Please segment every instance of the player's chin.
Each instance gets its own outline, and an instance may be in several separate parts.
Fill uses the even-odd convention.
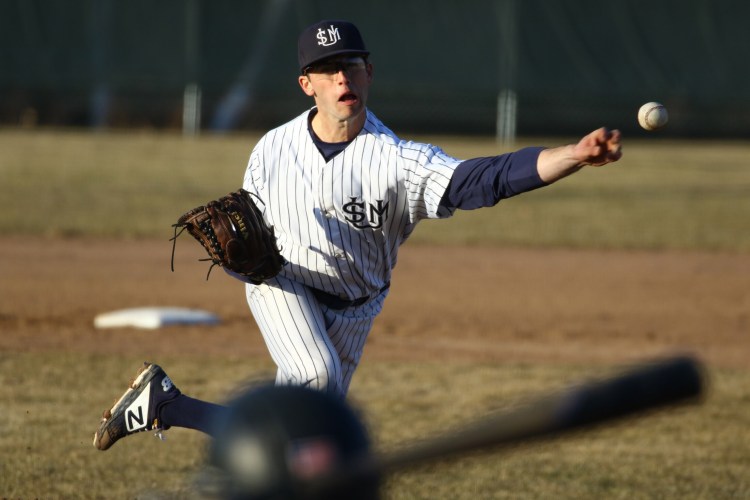
[[[338,113],[341,117],[345,117],[346,119],[350,119],[360,115],[364,112],[364,107],[360,102],[355,103],[339,104]]]

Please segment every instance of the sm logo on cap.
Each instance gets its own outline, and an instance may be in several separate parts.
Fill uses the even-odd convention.
[[[341,39],[338,29],[332,25],[326,30],[319,28],[316,36],[318,40],[318,45],[325,46],[325,47],[333,45]]]

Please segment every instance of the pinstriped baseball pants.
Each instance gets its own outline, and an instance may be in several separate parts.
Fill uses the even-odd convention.
[[[309,288],[302,284],[280,276],[261,285],[246,285],[246,293],[248,304],[262,334],[270,354],[278,368],[276,378],[276,385],[302,385],[344,396],[347,392],[353,375],[360,361],[366,339],[372,327],[375,317],[379,314],[388,291],[384,291],[378,296],[364,305],[338,310],[331,309],[319,303]]]

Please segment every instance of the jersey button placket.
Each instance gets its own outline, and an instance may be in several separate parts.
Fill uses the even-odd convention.
[[[328,255],[330,256],[329,265],[332,269],[335,275],[339,275],[340,271],[344,269],[337,260],[345,259],[345,256],[341,249],[335,245],[335,241],[340,241],[341,237],[339,227],[339,223],[336,219],[335,204],[335,195],[333,189],[333,162],[322,166],[321,173],[322,171],[319,193],[319,204],[327,225],[324,229],[328,236]]]

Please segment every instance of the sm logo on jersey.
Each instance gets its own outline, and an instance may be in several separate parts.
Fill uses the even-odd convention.
[[[376,200],[376,205],[366,203],[362,201],[358,201],[357,197],[350,197],[350,201],[343,206],[344,212],[348,215],[344,218],[355,227],[361,229],[367,228],[378,229],[382,227],[384,221],[388,216],[388,210],[389,204],[381,200]]]

